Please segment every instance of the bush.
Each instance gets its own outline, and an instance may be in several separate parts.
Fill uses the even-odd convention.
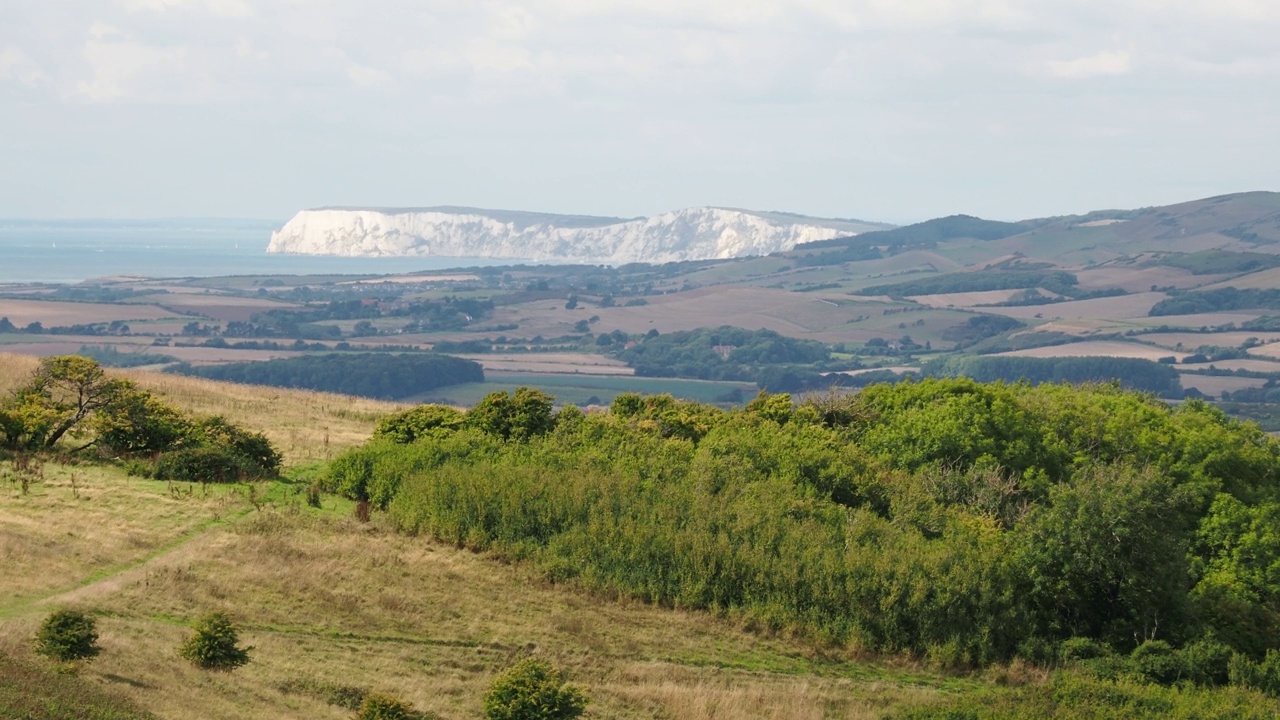
[[[461,411],[443,405],[427,404],[384,417],[378,424],[374,432],[374,437],[384,438],[400,444],[412,443],[421,436],[456,430],[463,424],[464,416]]]
[[[63,662],[92,658],[100,653],[100,649],[96,644],[98,637],[95,620],[84,613],[72,610],[60,610],[51,614],[40,627],[36,637],[36,648],[38,653]]]
[[[249,662],[249,648],[238,648],[238,635],[230,620],[223,613],[213,612],[201,618],[194,627],[195,634],[185,642],[178,652],[181,656],[201,668],[215,670],[232,670]]]
[[[1090,638],[1082,637],[1074,637],[1063,641],[1059,648],[1059,656],[1063,662],[1071,662],[1099,658],[1111,655],[1112,651],[1106,644]]]
[[[1163,685],[1171,685],[1189,675],[1183,656],[1168,643],[1160,640],[1148,640],[1135,648],[1129,657],[1134,671],[1148,681]]]
[[[1280,697],[1280,651],[1268,650],[1262,662],[1254,662],[1247,657],[1239,654],[1234,655],[1229,662],[1229,679],[1231,684],[1254,689],[1275,697]]]
[[[203,419],[197,426],[193,434],[202,444],[219,448],[239,459],[242,465],[247,471],[256,476],[273,477],[278,475],[282,462],[282,457],[263,434],[247,430],[227,421],[218,415]]]
[[[226,483],[237,482],[251,475],[251,470],[241,458],[223,448],[211,447],[197,447],[172,451],[161,454],[157,459],[155,478],[162,480]]]
[[[353,720],[425,720],[427,715],[417,711],[409,704],[388,696],[377,694],[367,694]]]
[[[1225,685],[1229,680],[1229,668],[1233,653],[1232,649],[1225,644],[1214,640],[1206,639],[1187,645],[1181,652],[1189,679],[1200,685],[1212,686]]]
[[[579,717],[583,713],[589,699],[577,688],[565,685],[562,673],[544,662],[534,659],[526,659],[514,665],[496,679],[484,699],[485,717],[489,720],[568,720]]]

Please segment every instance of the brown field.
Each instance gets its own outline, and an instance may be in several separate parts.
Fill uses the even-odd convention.
[[[1166,347],[1175,347],[1179,345],[1185,348],[1193,349],[1202,345],[1212,345],[1222,347],[1238,347],[1251,338],[1255,338],[1263,343],[1272,343],[1280,341],[1280,332],[1265,332],[1232,331],[1215,333],[1181,333],[1177,332],[1159,333],[1148,333],[1137,336],[1141,340],[1154,343]]]
[[[1125,296],[1064,302],[1047,305],[1018,307],[1003,307],[983,308],[984,312],[999,314],[1014,318],[1027,319],[1042,317],[1048,320],[1145,318],[1154,305],[1168,296],[1163,293],[1144,292]]]
[[[1272,289],[1280,287],[1280,268],[1272,268],[1236,277],[1207,286],[1203,289],[1218,289],[1228,287],[1234,287],[1238,289]]]
[[[439,274],[437,275],[422,275],[388,276],[358,280],[339,282],[338,285],[382,284],[384,283],[405,284],[439,283],[444,282],[470,282],[479,280],[479,277],[473,274]]]
[[[1276,342],[1270,342],[1270,343],[1248,349],[1249,355],[1270,359],[1280,359],[1280,343]]]
[[[1119,341],[1086,341],[1056,346],[1035,348],[999,353],[1000,356],[1045,358],[1058,357],[1116,357],[1145,359],[1154,361],[1166,356],[1185,357],[1185,353],[1180,353],[1165,349],[1134,343]]]
[[[1146,327],[1186,327],[1193,328],[1222,326],[1233,323],[1237,325],[1259,318],[1264,313],[1258,312],[1241,311],[1243,312],[1221,312],[1186,315],[1178,315],[1151,317],[1132,317],[1127,322],[1132,325]]]
[[[1204,370],[1212,367],[1222,370],[1241,370],[1274,373],[1280,373],[1280,362],[1271,361],[1260,359],[1238,359],[1236,360],[1225,360],[1209,363],[1190,364],[1180,367],[1189,370]]]
[[[199,316],[223,322],[240,321],[249,321],[254,314],[275,309],[285,309],[299,307],[293,303],[264,299],[230,296],[219,294],[211,294],[180,293],[153,296],[155,304],[159,305],[183,315]]]
[[[154,305],[89,303],[0,298],[0,317],[8,317],[13,324],[21,327],[34,322],[41,322],[45,327],[120,321],[152,320],[177,317],[181,314]]]
[[[41,357],[65,354],[76,354],[84,345],[113,347],[121,352],[167,355],[196,365],[229,362],[245,362],[299,356],[301,351],[278,350],[256,350],[194,346],[152,346],[150,338],[142,337],[60,336],[38,336],[48,338],[45,342],[29,342],[2,344],[0,348],[5,352]]]
[[[592,331],[599,333],[619,329],[629,333],[643,333],[655,328],[663,332],[729,325],[751,329],[769,329],[794,337],[832,341],[844,340],[848,335],[837,330],[860,315],[879,314],[885,305],[860,298],[856,301],[843,294],[799,293],[777,289],[730,287],[714,287],[649,298],[646,306],[603,308],[589,306],[570,311],[564,309],[563,302],[541,301],[497,309],[491,322],[495,324],[519,323],[519,334],[526,337],[538,334],[550,337],[571,333],[574,322],[598,315],[600,320],[592,324]]]
[[[620,360],[603,356],[580,353],[515,353],[511,354],[492,354],[458,355],[458,357],[479,362],[486,371],[600,375],[633,375],[635,371]]]
[[[978,305],[987,305],[1004,302],[1023,292],[1022,290],[998,290],[992,291],[938,294],[915,296],[908,298],[922,304],[937,307],[970,307]]]
[[[1264,386],[1266,379],[1229,376],[1211,376],[1180,373],[1181,386],[1188,389],[1193,388],[1213,398],[1219,398],[1222,392]]]
[[[85,345],[114,347],[121,352],[140,352],[149,351],[152,346],[149,338],[122,338],[118,337],[43,335],[30,337],[44,339],[30,342],[20,342],[0,344],[0,348],[3,352],[35,356],[39,357],[64,354],[75,354]]]
[[[1189,288],[1213,282],[1225,276],[1217,275],[1195,275],[1184,269],[1168,267],[1137,267],[1125,265],[1111,265],[1076,272],[1081,288],[1095,289],[1119,287],[1129,292],[1138,292],[1149,291],[1151,286],[1164,287],[1172,286],[1181,289]]]
[[[153,352],[169,355],[196,365],[229,362],[238,362],[257,361],[278,358],[296,357],[304,354],[299,351],[277,350],[257,350],[195,346],[187,347],[174,346],[170,347],[155,347]]]

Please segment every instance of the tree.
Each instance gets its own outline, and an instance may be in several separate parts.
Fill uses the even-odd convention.
[[[82,612],[71,610],[60,610],[51,614],[40,627],[36,637],[36,649],[38,653],[64,662],[91,658],[99,654],[100,650],[96,643],[98,638],[95,620]]]
[[[94,359],[75,355],[44,358],[30,381],[15,391],[4,409],[7,416],[5,434],[10,445],[50,448],[91,414],[116,402],[123,393],[134,389],[130,382],[106,377],[104,370]],[[14,437],[13,430],[19,428],[18,437]]]
[[[517,663],[497,678],[486,695],[483,701],[485,716],[488,720],[569,720],[581,716],[588,702],[586,695],[576,688],[565,684],[562,673],[543,661],[530,658]]]
[[[530,387],[518,387],[513,396],[504,391],[498,391],[487,395],[466,414],[466,423],[487,433],[507,439],[525,440],[543,434],[554,428],[555,420],[552,411],[554,398],[545,392]]]
[[[249,662],[249,647],[243,648],[238,647],[238,634],[229,618],[221,612],[213,612],[201,618],[194,626],[194,634],[180,647],[179,654],[199,667],[214,670],[232,670]]]

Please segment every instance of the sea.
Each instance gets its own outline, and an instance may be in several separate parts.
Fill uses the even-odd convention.
[[[431,257],[362,258],[269,254],[265,252],[271,233],[283,223],[263,220],[186,219],[131,221],[95,220],[0,220],[0,283],[76,283],[117,276],[143,276],[157,278],[207,277],[241,275],[348,275],[390,274],[512,264],[519,261],[477,258]]]

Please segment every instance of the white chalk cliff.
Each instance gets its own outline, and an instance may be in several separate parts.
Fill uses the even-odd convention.
[[[853,220],[835,220],[717,208],[694,208],[632,220],[453,208],[390,210],[337,208],[301,211],[272,236],[267,252],[340,256],[433,256],[613,263],[642,262],[653,263],[762,255],[791,249],[798,244],[854,234],[885,227]]]

